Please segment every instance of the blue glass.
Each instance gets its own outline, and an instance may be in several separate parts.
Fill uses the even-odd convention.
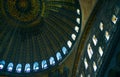
[[[63,47],[62,50],[62,51],[65,56],[68,52],[66,47]]]
[[[47,69],[47,64],[46,60],[43,60],[42,63],[42,69]]]
[[[4,68],[5,62],[3,59],[1,62],[0,60],[0,70],[2,70]]]
[[[25,67],[25,72],[28,73],[29,73],[31,69],[30,68],[30,64],[26,64]]]
[[[61,53],[59,52],[57,52],[56,56],[58,61],[62,59]]]
[[[13,69],[13,63],[9,63],[7,68],[10,73]]]
[[[50,65],[55,65],[55,62],[54,57],[50,57],[49,61],[50,63]]]
[[[39,70],[39,63],[38,62],[34,62],[33,67],[34,72],[35,71]]]
[[[21,73],[22,69],[22,65],[20,64],[19,63],[16,67],[16,71],[17,73]]]

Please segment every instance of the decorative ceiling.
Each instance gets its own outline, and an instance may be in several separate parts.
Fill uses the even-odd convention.
[[[81,12],[79,2],[78,0],[0,0],[0,72],[15,73],[19,74],[24,73],[36,72],[40,72],[58,65],[59,64],[70,54],[72,48],[77,40],[78,37],[80,33],[81,25]]]

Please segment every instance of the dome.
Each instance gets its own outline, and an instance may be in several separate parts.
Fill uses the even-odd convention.
[[[81,13],[80,6],[78,0],[0,0],[0,71],[7,72],[15,73],[19,74],[22,73],[39,72],[44,71],[60,64],[70,53],[77,39],[80,34],[81,24]]]

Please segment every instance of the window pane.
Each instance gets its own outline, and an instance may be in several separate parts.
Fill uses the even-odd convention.
[[[9,72],[10,70],[10,73],[13,69],[13,63],[9,63],[7,68]]]
[[[74,34],[71,35],[71,36],[74,41],[76,39],[76,35]]]
[[[35,71],[39,70],[39,66],[38,62],[34,62],[33,67],[34,72]]]
[[[50,63],[50,65],[55,65],[55,61],[53,57],[50,57],[49,61]]]
[[[25,67],[25,72],[28,73],[30,72],[30,64],[26,64]]]
[[[47,69],[47,64],[46,60],[43,60],[42,63],[42,67],[43,69]]]
[[[66,47],[62,47],[62,51],[65,56],[68,52]]]
[[[72,42],[69,40],[67,43],[68,47],[71,48],[72,46]]]
[[[5,62],[3,59],[1,62],[0,60],[0,70],[4,68]]]
[[[112,21],[115,25],[118,19],[114,14],[112,17]]]
[[[16,72],[19,73],[22,71],[22,65],[20,64],[18,64],[16,68]]]
[[[56,56],[58,61],[62,59],[62,57],[60,53],[61,52],[57,52]]]
[[[89,57],[91,60],[93,53],[93,51],[90,44],[88,44],[87,51]]]
[[[89,68],[88,67],[88,63],[85,57],[84,61],[85,69]]]

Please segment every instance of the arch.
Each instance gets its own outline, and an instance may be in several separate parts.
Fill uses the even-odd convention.
[[[4,68],[5,62],[3,59],[1,62],[0,60],[0,70],[2,70]]]
[[[50,65],[55,65],[55,62],[54,57],[50,57],[49,61],[50,63]]]
[[[42,69],[47,69],[48,65],[47,66],[47,62],[48,61],[44,60],[42,62]]]
[[[7,69],[10,73],[13,69],[13,63],[9,63]]]
[[[33,67],[34,72],[35,71],[39,70],[39,63],[38,62],[34,62]]]
[[[58,61],[62,59],[61,53],[59,52],[57,52],[56,55]]]
[[[28,73],[29,73],[31,69],[30,68],[30,64],[27,63],[25,66],[25,72]]]
[[[22,69],[22,65],[21,64],[17,64],[16,68],[16,72],[19,73],[21,73]]]
[[[67,48],[63,46],[62,49],[63,54],[66,55],[68,53]]]

